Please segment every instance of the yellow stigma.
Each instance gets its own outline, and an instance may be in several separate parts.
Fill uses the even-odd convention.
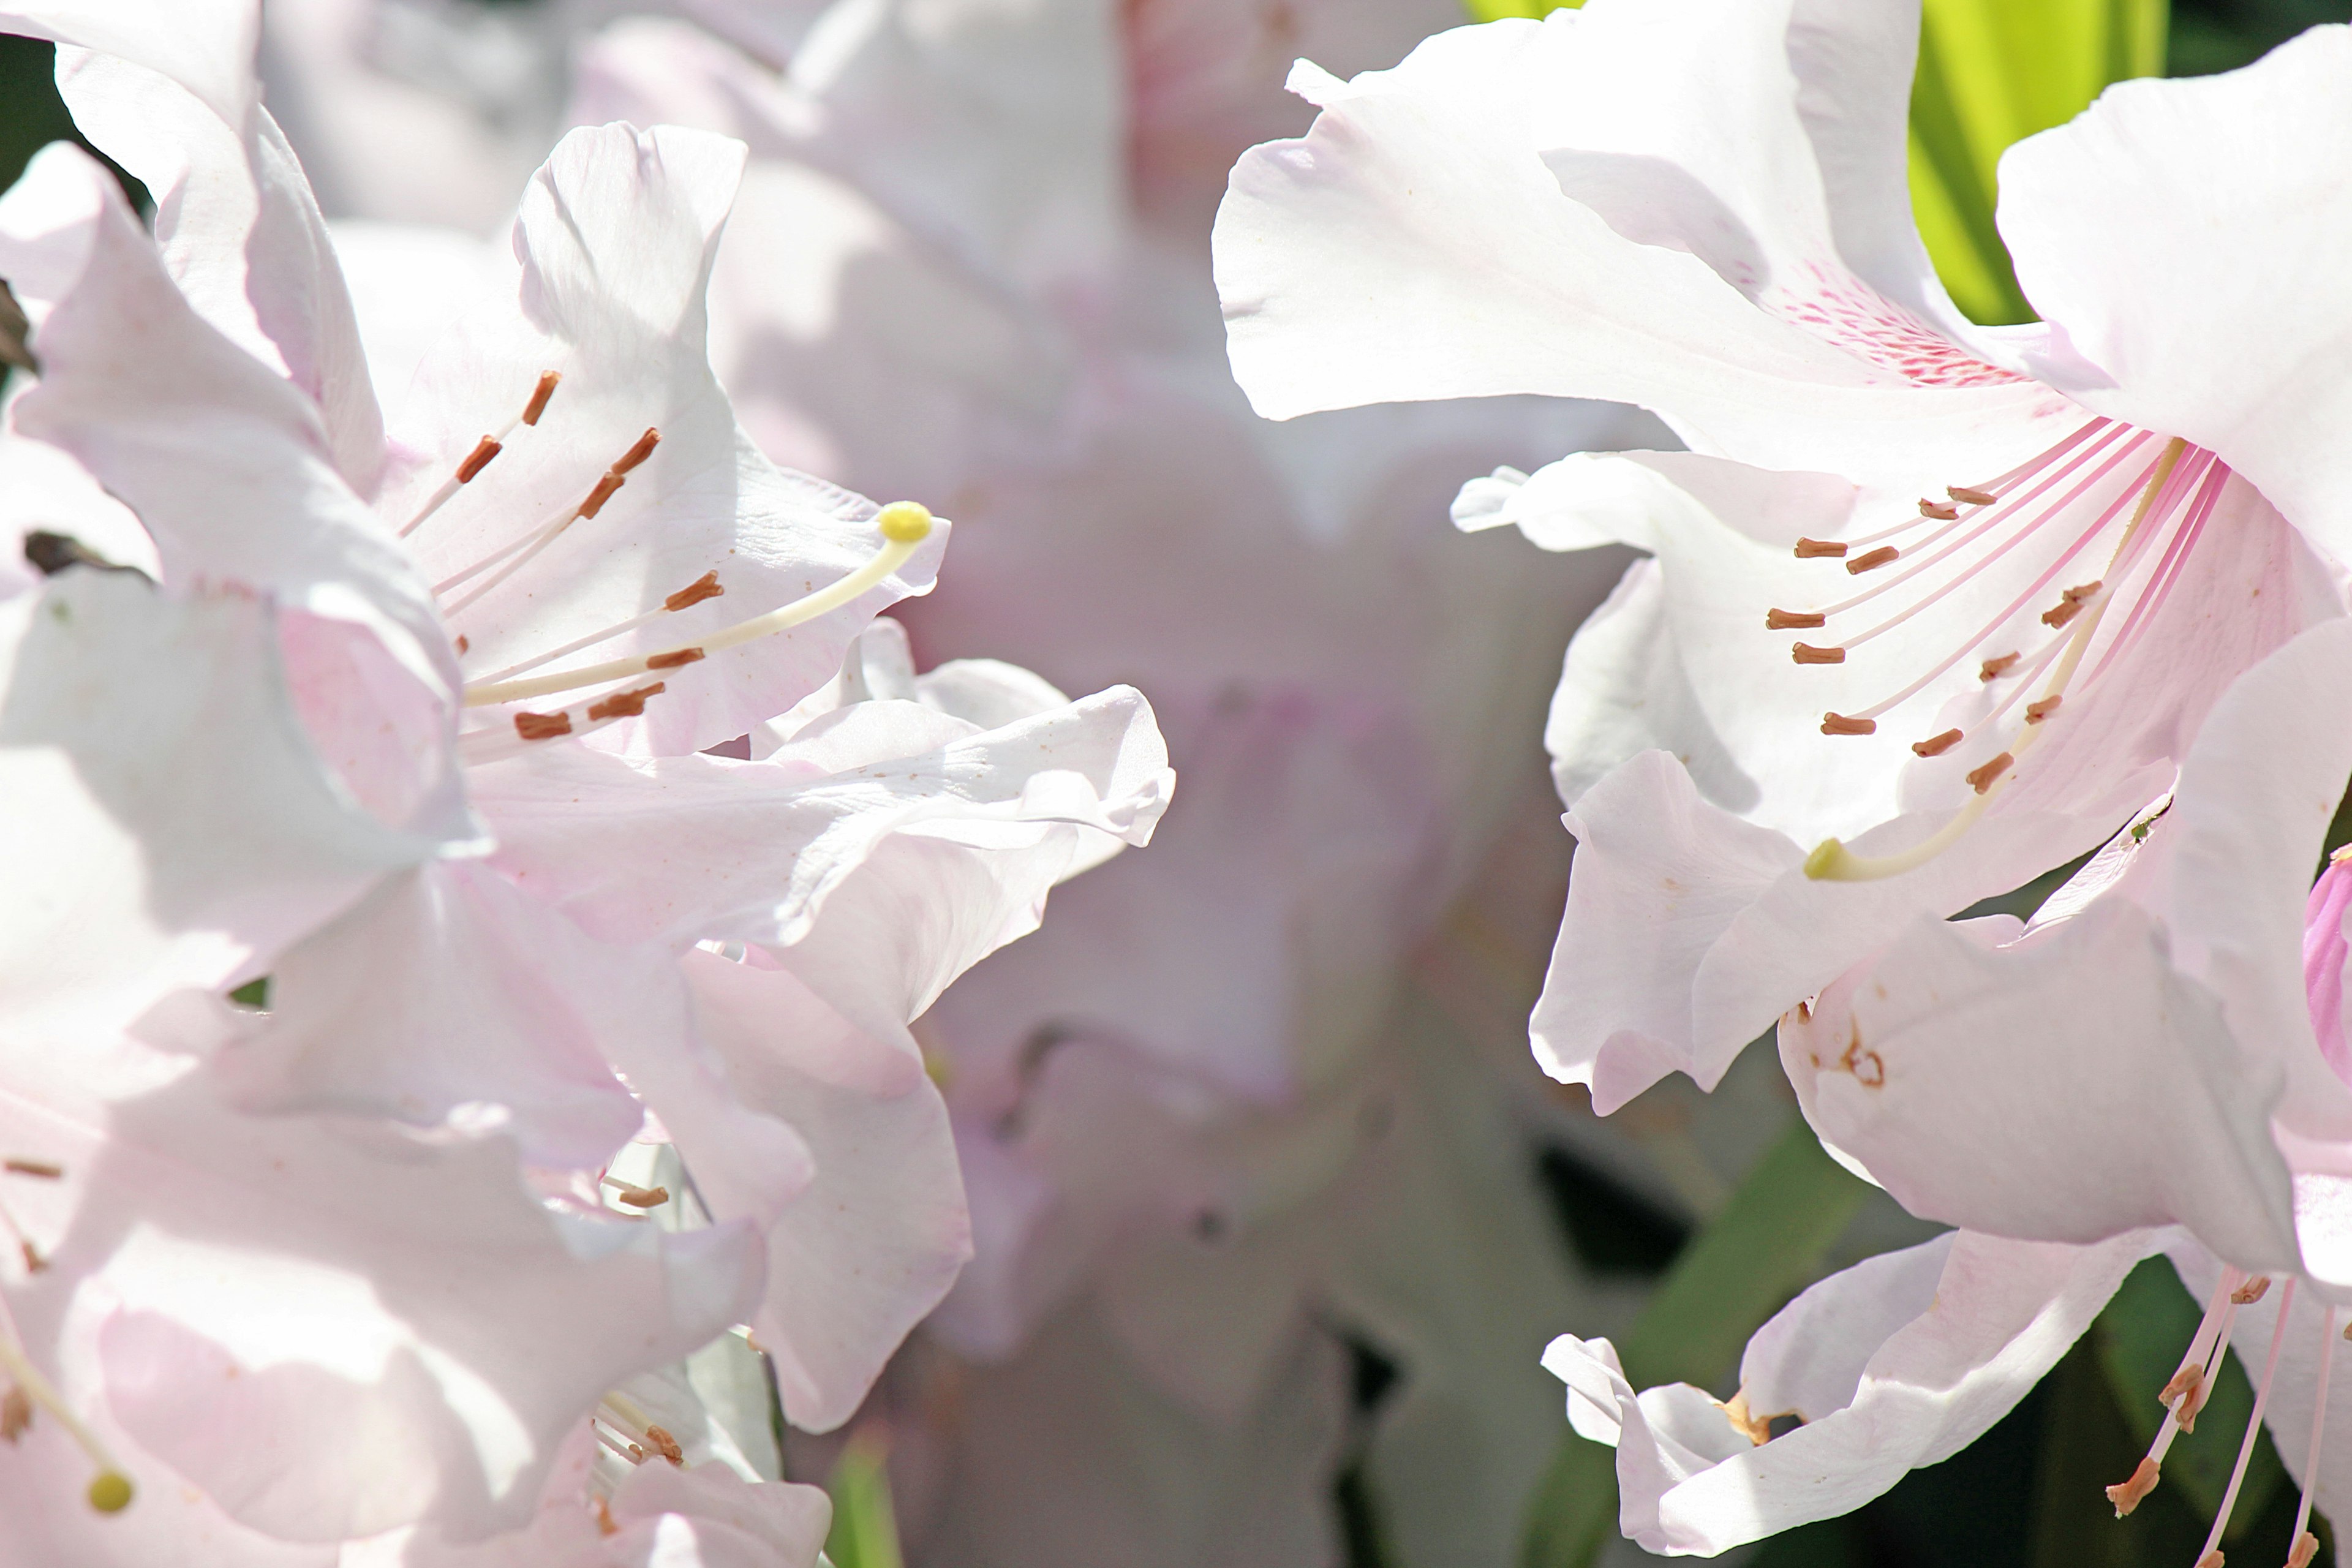
[[[911,544],[922,542],[929,535],[932,526],[932,514],[920,503],[910,501],[895,501],[881,508],[875,520],[877,529],[887,540],[896,543]]]
[[[1823,840],[1810,852],[1803,862],[1804,874],[1811,879],[1835,879],[1835,872],[1848,855],[1840,840],[1831,837]]]
[[[90,1505],[100,1512],[110,1514],[120,1512],[131,1502],[135,1490],[130,1479],[119,1471],[107,1470],[96,1477],[91,1482],[87,1494]]]

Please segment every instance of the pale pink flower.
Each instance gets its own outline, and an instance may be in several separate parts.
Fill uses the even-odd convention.
[[[612,127],[571,138],[527,193],[504,294],[460,323],[421,366],[411,407],[386,447],[341,278],[298,168],[258,108],[242,132],[178,83],[119,60],[63,50],[59,77],[82,122],[146,180],[159,205],[152,242],[104,171],[70,148],[47,153],[0,206],[0,255],[33,320],[43,376],[11,409],[16,428],[71,451],[145,526],[166,591],[235,612],[113,637],[122,701],[44,718],[75,690],[21,680],[29,737],[89,752],[103,823],[80,792],[53,788],[65,833],[33,865],[83,845],[112,855],[62,931],[26,922],[23,966],[70,951],[35,1020],[84,1026],[95,994],[118,1025],[170,989],[271,976],[273,1011],[196,1045],[186,1092],[264,1151],[284,1139],[287,1205],[213,1243],[229,1283],[141,1339],[140,1416],[110,1380],[103,1397],[142,1446],[244,1524],[288,1539],[333,1540],[421,1520],[460,1542],[521,1521],[562,1434],[610,1383],[751,1317],[777,1357],[789,1414],[812,1427],[843,1420],[899,1335],[946,1288],[968,1247],[945,1116],[905,1027],[957,971],[1034,922],[1052,881],[1150,833],[1170,781],[1148,706],[1127,689],[971,722],[904,700],[819,705],[758,763],[695,755],[812,698],[881,603],[927,585],[944,534],[919,507],[888,513],[765,462],[739,434],[701,352],[701,285],[741,153],[716,137]],[[444,1203],[488,1230],[462,1344],[425,1320],[410,1325],[428,1383],[386,1373],[405,1342],[338,1309],[466,1267],[463,1236],[377,1259],[402,1234],[336,1205],[368,1173],[336,1165],[324,1127],[352,1127],[350,1165],[375,1144],[458,1148],[474,1187],[376,1194],[434,1236]],[[134,1268],[148,1298],[165,1296],[174,1258],[106,1245],[146,1209],[165,1236],[177,1223],[151,1194],[71,1184],[38,1231],[60,1261],[26,1288],[23,1343],[40,1361]],[[688,1156],[707,1231],[675,1237],[613,1221],[596,1175],[650,1110]],[[75,1173],[139,1147],[115,1102],[171,1079],[138,1058],[127,1090],[91,1085]],[[321,1283],[283,1302],[294,1333],[237,1295],[269,1287],[272,1238]],[[87,733],[136,717],[192,737],[188,777],[157,778],[153,732]],[[37,603],[51,610],[146,587],[85,566]],[[583,1304],[632,1258],[640,1279],[553,1331],[547,1300]],[[380,1429],[397,1463],[311,1426]],[[53,1415],[100,1398],[100,1383],[79,1374]],[[693,951],[703,942],[745,943],[743,964]],[[223,1420],[251,1426],[244,1445],[207,1438]]]
[[[1302,67],[1293,84],[1324,109],[1313,132],[1244,158],[1219,220],[1218,267],[1236,372],[1262,412],[1281,416],[1369,400],[1525,392],[1622,398],[1657,410],[1692,451],[1580,459],[1471,486],[1457,514],[1471,526],[1514,521],[1554,549],[1625,540],[1653,552],[1577,639],[1549,735],[1580,840],[1580,872],[1536,1037],[1549,1071],[1592,1086],[1604,1110],[1677,1068],[1707,1085],[1775,1015],[1840,973],[1911,912],[1951,913],[2090,849],[2163,788],[2204,712],[2232,675],[2342,603],[2307,540],[2336,550],[2346,524],[2333,429],[2344,393],[2307,352],[2348,330],[2332,284],[2336,79],[2352,35],[2321,28],[2230,78],[2118,85],[2078,121],[2025,142],[2005,158],[2001,225],[2046,326],[1979,330],[1953,310],[1911,226],[1903,151],[1916,6],[1853,6],[1820,17],[1790,5],[1597,3],[1580,11],[1443,34],[1395,68],[1343,81]]]
[[[2139,1256],[2165,1249],[2209,1310],[2164,1400],[2172,1410],[2146,1464],[2110,1494],[2126,1509],[2156,1484],[2176,1427],[2194,1412],[2223,1348],[2239,1350],[2282,1458],[2305,1486],[2304,1510],[2343,1509],[2352,1477],[2342,1437],[2352,1401],[2329,1377],[2352,1275],[2343,1242],[2352,1150],[2352,1081],[2345,1077],[2344,915],[2352,868],[2333,863],[2313,887],[2309,876],[2352,763],[2352,626],[2338,621],[2305,633],[2242,678],[2215,707],[2183,762],[2176,792],[2108,846],[2022,930],[2011,916],[1953,923],[1920,916],[1889,934],[1879,951],[1781,1022],[1780,1053],[1809,1120],[1831,1150],[1922,1216],[1961,1226],[1947,1259],[1931,1248],[1874,1260],[1814,1288],[1751,1342],[1735,1417],[1759,1422],[1795,1413],[1808,1425],[1758,1447],[1696,1389],[1649,1390],[1635,1399],[1602,1343],[1563,1340],[1552,1351],[1580,1429],[1596,1436],[1619,1422],[1627,1531],[1656,1550],[1708,1552],[1852,1507],[1974,1439],[2052,1366]]]

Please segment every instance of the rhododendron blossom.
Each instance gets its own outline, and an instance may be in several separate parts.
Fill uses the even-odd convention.
[[[1262,411],[1278,416],[1370,399],[1523,392],[1623,398],[1657,410],[1692,450],[1582,458],[1472,484],[1456,509],[1466,526],[1514,521],[1553,549],[1624,541],[1652,551],[1572,646],[1549,736],[1580,845],[1574,889],[1536,1038],[1549,1071],[1590,1085],[1604,1111],[1675,1068],[1711,1085],[1759,1029],[1870,951],[1891,921],[1963,909],[2092,848],[2162,789],[2210,705],[2233,675],[2342,604],[2333,567],[2347,525],[2335,430],[2345,393],[2307,352],[2348,330],[2331,277],[2339,205],[2327,153],[2344,133],[2338,79],[2352,35],[2322,27],[2242,72],[2201,81],[2122,83],[2076,121],[2017,145],[2003,159],[2000,223],[2042,325],[1978,329],[1951,308],[1911,225],[1903,149],[1917,7],[1597,1],[1580,11],[1443,34],[1395,68],[1341,82],[1302,66],[1293,84],[1323,107],[1315,132],[1244,159],[1219,221],[1219,272],[1236,373]]]
[[[1034,924],[1052,884],[1150,835],[1171,783],[1148,705],[1125,688],[1074,703],[1035,679],[979,667],[881,695],[843,668],[878,607],[928,585],[947,531],[922,506],[874,504],[768,464],[739,432],[702,349],[702,290],[742,149],[700,133],[610,126],[570,137],[526,191],[507,276],[428,353],[386,439],[332,246],[275,124],[124,59],[61,48],[58,80],[84,129],[141,176],[158,204],[151,239],[104,169],[71,147],[50,148],[0,204],[0,267],[26,308],[40,376],[10,407],[13,428],[79,461],[76,504],[104,530],[134,513],[160,586],[49,517],[25,552],[57,582],[12,604],[11,766],[96,858],[32,854],[40,904],[8,927],[12,1046],[75,1029],[73,1051],[7,1066],[7,1140],[47,1198],[21,1206],[9,1383],[43,1410],[44,1440],[80,1435],[110,1512],[158,1466],[208,1538],[324,1543],[406,1528],[456,1551],[526,1525],[543,1497],[657,1521],[736,1506],[627,1484],[588,1500],[547,1477],[601,1394],[596,1431],[646,1458],[652,1433],[609,1390],[748,1320],[771,1360],[785,1415],[814,1429],[845,1419],[891,1348],[948,1287],[970,1244],[945,1113],[906,1026],[963,967]],[[59,1559],[138,1561],[166,1520],[122,1531],[56,1514]],[[674,1144],[686,1173],[677,1195],[611,1174],[630,1141]],[[158,779],[151,746],[182,733],[185,780]],[[263,1012],[236,1012],[207,994],[248,981],[267,989]],[[813,1542],[803,1507],[751,1531]],[[698,1225],[672,1232],[641,1215],[691,1200]],[[700,753],[759,733],[757,758]],[[87,762],[69,782],[41,747]]]
[[[1655,1550],[1705,1552],[1849,1509],[1981,1435],[2056,1362],[2140,1256],[2168,1250],[2206,1310],[2161,1398],[2168,1412],[2147,1455],[2108,1495],[2126,1513],[2156,1487],[2174,1436],[2193,1425],[2225,1351],[2239,1351],[2282,1458],[2302,1485],[2294,1563],[2310,1561],[2309,1512],[2352,1507],[2352,1399],[2331,1374],[2352,1281],[2345,1247],[2352,1132],[2343,997],[2352,866],[2339,854],[2310,886],[2311,868],[2352,765],[2352,626],[2339,621],[2306,633],[2245,675],[2218,704],[2183,762],[2178,790],[2106,847],[2024,927],[2005,915],[1955,924],[1921,916],[1780,1026],[1780,1056],[1823,1142],[1921,1215],[1962,1226],[1958,1237],[1868,1262],[1811,1289],[1750,1342],[1738,1399],[1718,1406],[1686,1386],[1633,1394],[1604,1342],[1559,1341],[1549,1362],[1570,1384],[1578,1430],[1619,1443],[1627,1531]],[[2254,1444],[2251,1428],[2205,1551],[2216,1550]],[[1774,1437],[1766,1423],[1789,1414],[1806,1425]]]

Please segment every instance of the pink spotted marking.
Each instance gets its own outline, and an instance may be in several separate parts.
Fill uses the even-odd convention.
[[[1952,387],[1984,386],[2024,382],[2026,378],[1977,358],[1907,310],[1853,277],[1813,262],[1805,264],[1798,287],[1774,289],[1763,301],[1778,316],[1868,362],[1894,372],[1916,385]]]

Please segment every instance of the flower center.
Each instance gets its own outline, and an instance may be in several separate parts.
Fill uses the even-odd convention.
[[[2177,582],[2230,474],[2211,452],[2103,418],[2091,419],[2016,469],[1918,501],[1917,516],[1848,542],[1798,541],[1798,558],[1841,562],[1850,578],[1901,566],[1878,583],[1812,610],[1769,609],[1767,629],[1810,631],[1864,623],[1834,642],[1791,644],[1797,665],[1843,665],[1858,650],[1919,618],[1950,612],[1992,585],[1999,607],[1983,620],[1965,619],[1926,669],[1877,701],[1851,712],[1824,712],[1820,729],[1827,736],[1874,735],[1879,722],[1973,658],[1980,682],[2000,693],[1989,711],[1965,727],[1948,727],[1911,744],[1922,760],[1969,744],[1981,759],[1963,774],[1974,795],[1937,832],[1913,848],[1885,857],[1856,856],[1833,837],[1816,847],[1804,864],[1810,878],[1857,881],[1896,875],[1927,862],[1962,837],[2011,783],[2063,702],[2097,684],[2141,638]],[[2083,666],[2119,595],[2129,600],[2128,613],[2086,672]],[[2109,538],[2104,567],[2095,578],[2085,571]],[[1997,590],[2015,579],[2013,595]]]
[[[580,702],[550,711],[515,711],[510,736],[500,727],[465,732],[468,760],[484,761],[513,745],[586,733],[643,712],[647,702],[667,689],[663,679],[625,687],[619,684],[697,662],[717,653],[792,629],[854,601],[903,566],[931,531],[933,515],[918,502],[899,501],[882,507],[874,520],[883,545],[863,566],[828,585],[775,609],[725,626],[691,643],[541,674],[529,673],[654,624],[726,593],[716,567],[670,595],[656,607],[468,681],[462,696],[467,708],[499,706],[552,694],[599,689]],[[581,500],[433,585],[446,619],[452,621],[531,563],[577,522],[593,519],[661,443],[659,430],[648,427],[600,477]],[[543,373],[521,410],[499,433],[484,436],[399,532],[406,539],[484,472],[522,428],[538,426],[562,380],[559,372]],[[461,659],[469,650],[468,640],[458,634],[453,643]]]

